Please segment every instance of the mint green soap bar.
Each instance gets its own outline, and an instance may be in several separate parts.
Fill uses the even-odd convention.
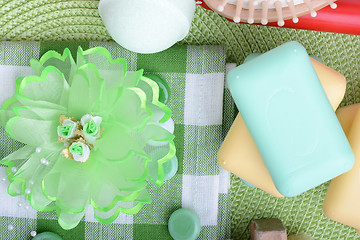
[[[296,42],[288,42],[268,52],[258,56],[230,71],[228,75],[228,84],[235,102],[273,180],[276,187],[281,194],[288,197],[296,196],[333,178],[351,169],[354,163],[354,155],[335,114],[329,102],[306,51],[302,45]]]

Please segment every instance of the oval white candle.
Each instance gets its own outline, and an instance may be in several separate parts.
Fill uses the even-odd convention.
[[[189,31],[195,10],[195,0],[141,0],[101,0],[99,4],[99,12],[109,33],[116,42],[122,46],[132,51],[140,53],[155,53],[167,49],[177,42],[185,38]]]

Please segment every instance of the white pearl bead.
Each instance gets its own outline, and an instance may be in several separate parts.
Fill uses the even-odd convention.
[[[46,159],[45,158],[41,158],[40,162],[42,163],[40,164],[45,164],[46,163]]]
[[[17,168],[16,167],[12,167],[11,170],[14,174],[17,170]]]
[[[25,194],[30,194],[31,192],[31,190],[29,189],[25,189]]]
[[[32,185],[34,184],[34,181],[33,180],[29,180],[29,184]]]
[[[6,180],[5,176],[4,178],[1,178],[1,181],[5,182]]]
[[[37,234],[37,232],[35,231],[31,231],[30,235],[33,237],[35,237]]]
[[[17,203],[18,207],[22,207],[22,202],[19,202]]]
[[[14,229],[13,225],[8,225],[8,230],[11,231]]]
[[[37,147],[35,151],[37,152],[35,153],[40,153],[41,152],[41,148],[39,147]]]

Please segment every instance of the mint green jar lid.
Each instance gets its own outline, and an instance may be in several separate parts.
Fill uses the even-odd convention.
[[[149,74],[144,76],[154,81],[158,84],[159,88],[159,101],[165,104],[166,104],[169,102],[170,96],[170,89],[166,81],[160,77],[156,75]]]
[[[32,239],[34,240],[62,240],[62,238],[58,235],[52,232],[44,232],[42,233],[41,233],[37,235]]]
[[[199,218],[197,214],[193,211],[189,209],[183,208],[176,210],[170,217],[168,224],[168,228],[171,236],[176,240],[194,240],[199,236],[201,229],[200,219]]]

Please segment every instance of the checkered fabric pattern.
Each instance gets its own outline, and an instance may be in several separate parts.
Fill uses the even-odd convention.
[[[230,174],[219,168],[216,159],[216,153],[221,144],[223,127],[222,117],[223,111],[223,99],[225,68],[225,52],[223,48],[218,46],[175,46],[160,53],[149,55],[137,54],[124,49],[114,43],[86,42],[69,43],[61,42],[0,42],[0,100],[1,104],[15,92],[15,78],[33,74],[28,64],[31,58],[39,59],[47,50],[56,50],[61,53],[66,46],[74,53],[79,45],[84,49],[98,46],[102,46],[108,49],[114,58],[122,57],[127,60],[129,72],[144,69],[145,73],[157,74],[168,82],[171,90],[171,99],[168,105],[173,110],[173,119],[175,123],[175,141],[179,163],[178,173],[170,180],[165,182],[161,188],[149,186],[148,190],[153,200],[152,204],[146,205],[140,212],[133,216],[121,214],[112,225],[104,225],[96,221],[91,208],[80,223],[75,229],[68,231],[63,230],[58,224],[56,214],[52,212],[38,212],[32,209],[23,197],[12,197],[8,195],[6,189],[8,182],[5,178],[5,168],[0,165],[0,239],[8,240],[15,239],[30,239],[30,232],[35,230],[39,232],[50,231],[57,233],[65,240],[88,239],[171,239],[167,229],[167,222],[172,212],[182,207],[192,209],[200,216],[202,228],[199,239],[230,239],[230,198],[229,194],[230,180]],[[21,144],[7,137],[5,131],[1,127],[0,132],[0,159],[19,148]]]
[[[240,65],[250,53],[263,53],[289,41],[298,41],[307,49],[308,53],[317,56],[328,66],[344,75],[347,80],[347,90],[341,106],[349,105],[360,102],[360,36],[322,32],[243,24],[234,24],[216,13],[197,6],[189,34],[179,44],[196,45],[222,45],[226,50],[227,62],[235,62]],[[110,41],[111,39],[98,13],[98,0],[1,0],[0,5],[0,40],[15,41]],[[323,200],[329,184],[326,183],[297,197],[277,199],[259,189],[254,189],[244,186],[236,175],[231,175],[231,198],[231,238],[238,240],[250,239],[250,221],[255,218],[281,218],[289,235],[305,232],[309,234],[316,240],[355,240],[360,238],[353,228],[340,224],[325,217],[322,210]],[[236,115],[236,110],[228,90],[225,90],[224,101],[223,135],[225,135]],[[27,65],[28,59],[8,57],[18,62],[22,61]],[[4,61],[3,56],[4,52],[0,47],[0,61]],[[13,148],[15,145],[8,145],[1,148]],[[11,56],[12,51],[7,51],[6,56]],[[16,48],[25,48],[17,45]],[[4,84],[1,78],[0,83]],[[27,51],[32,51],[27,47]]]

